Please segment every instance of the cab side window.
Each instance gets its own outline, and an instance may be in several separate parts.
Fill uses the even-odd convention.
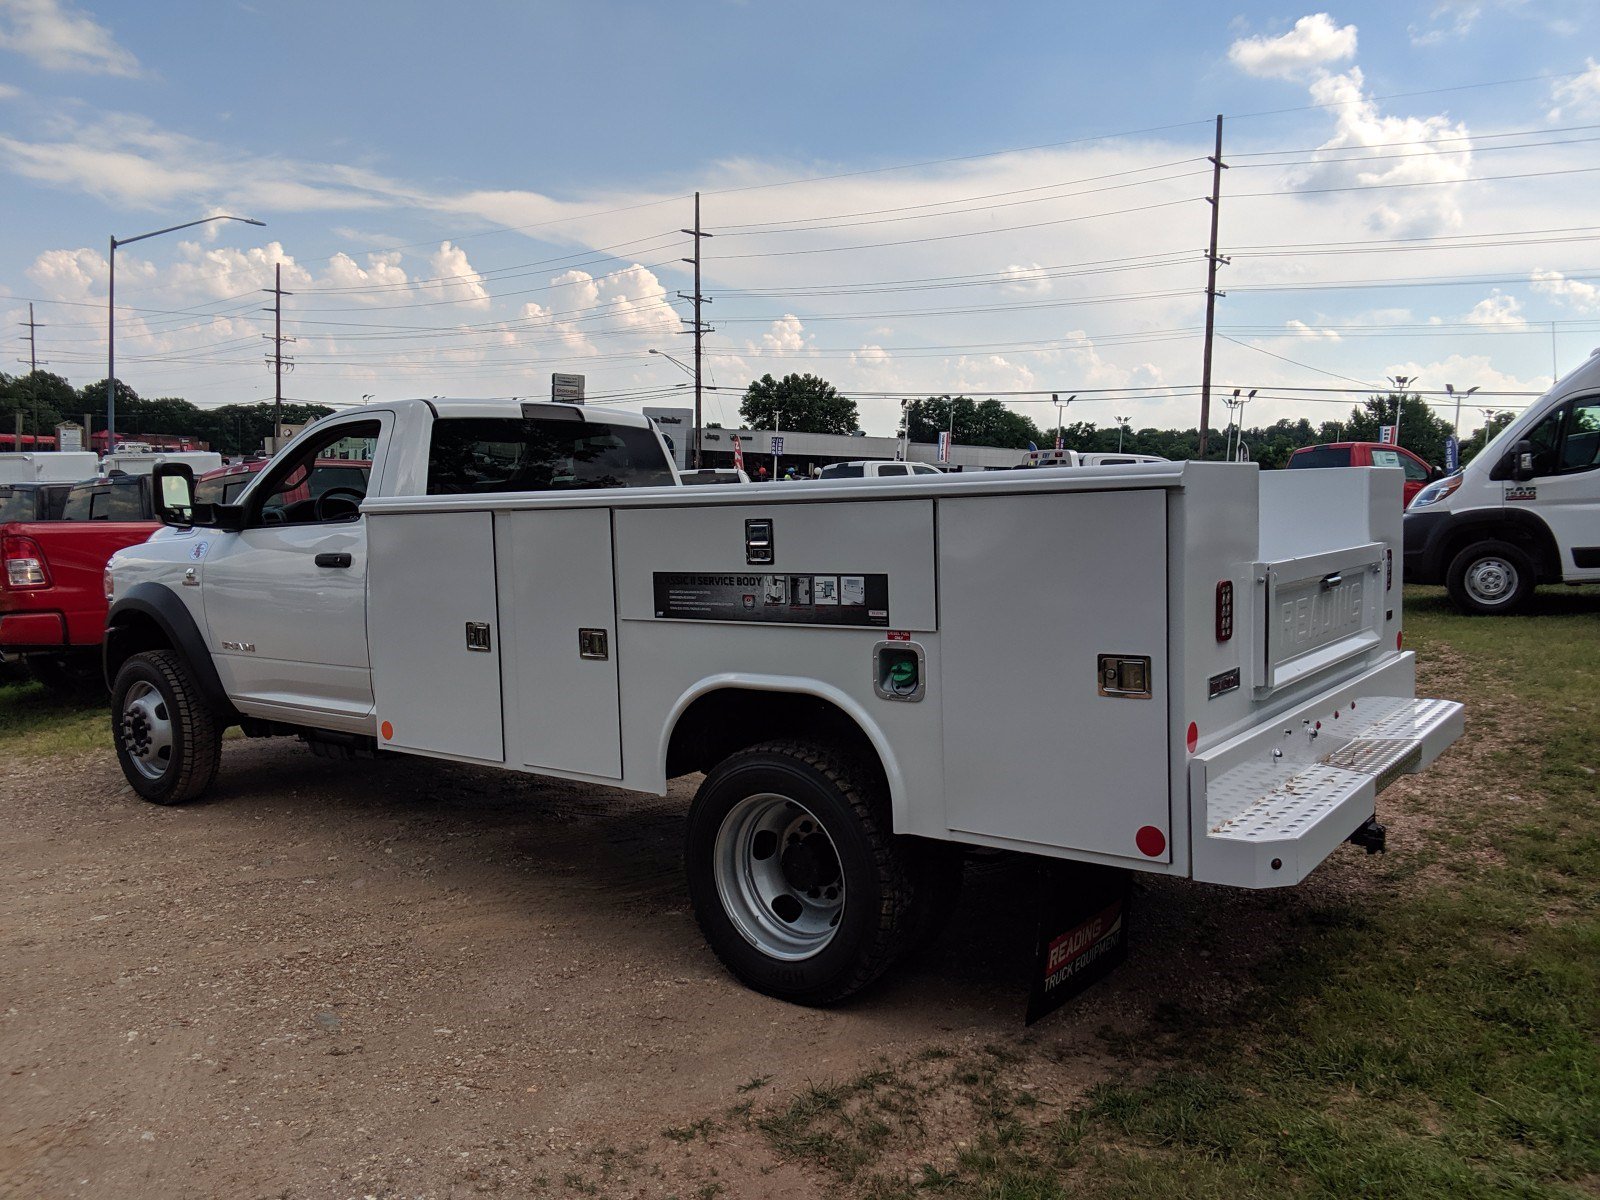
[[[1535,476],[1556,474],[1557,462],[1557,452],[1563,420],[1568,410],[1563,406],[1548,414],[1529,432],[1527,440],[1531,443]]]
[[[1600,465],[1600,398],[1592,398],[1577,402],[1570,408],[1559,457],[1559,469],[1562,473],[1588,471]]]
[[[1425,482],[1429,480],[1431,473],[1427,466],[1418,460],[1402,454],[1399,465],[1404,469],[1405,477],[1408,481]]]
[[[275,466],[257,494],[253,524],[304,524],[354,520],[365,497],[372,458],[381,429],[380,422],[374,420],[338,424],[305,443],[289,461]]]

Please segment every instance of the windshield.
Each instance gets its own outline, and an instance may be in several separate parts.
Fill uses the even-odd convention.
[[[434,422],[429,459],[427,491],[429,495],[543,491],[614,487],[673,486],[676,480],[661,443],[652,429],[603,422],[518,418],[447,418]]]

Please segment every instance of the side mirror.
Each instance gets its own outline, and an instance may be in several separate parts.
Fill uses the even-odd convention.
[[[1512,478],[1519,482],[1527,481],[1535,478],[1535,468],[1533,446],[1529,440],[1521,440],[1514,444],[1511,452],[1514,457],[1512,472]]]
[[[194,475],[191,467],[182,463],[161,463],[155,467],[152,476],[152,505],[157,519],[168,526],[189,527],[194,523]]]

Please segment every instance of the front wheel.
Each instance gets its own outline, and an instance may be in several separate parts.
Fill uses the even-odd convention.
[[[1520,548],[1507,542],[1491,540],[1466,547],[1455,556],[1447,572],[1447,588],[1452,601],[1464,612],[1483,615],[1508,613],[1522,606],[1531,595],[1536,584],[1533,562]]]
[[[181,657],[171,651],[142,652],[129,658],[118,671],[112,693],[112,730],[117,757],[129,785],[145,800],[164,805],[179,804],[196,798],[210,785],[219,767],[222,726]]]
[[[690,809],[686,847],[687,876],[694,913],[711,948],[734,975],[756,990],[797,1004],[822,1005],[842,1000],[870,984],[898,958],[914,925],[915,863],[906,842],[892,835],[882,782],[841,753],[800,743],[776,742],[751,747],[728,758],[709,773]]]

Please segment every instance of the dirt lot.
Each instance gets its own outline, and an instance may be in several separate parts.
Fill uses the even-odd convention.
[[[759,1136],[713,1140],[677,1132],[740,1101],[776,1106],[807,1084],[847,1079],[888,1057],[1006,1042],[1040,1061],[1038,1087],[1062,1100],[1130,1068],[1126,1047],[1182,1027],[1181,1014],[1227,1009],[1309,897],[1365,886],[1364,857],[1349,846],[1298,892],[1247,894],[1155,880],[1136,891],[1131,961],[1109,980],[1021,1037],[1031,931],[1026,872],[1008,858],[969,867],[963,912],[937,945],[857,1002],[833,1011],[798,1010],[734,984],[704,946],[685,903],[679,856],[680,821],[696,781],[681,781],[665,801],[419,761],[328,763],[292,742],[228,742],[221,782],[207,803],[167,810],[134,799],[107,752],[0,766],[0,975],[6,982],[0,1037],[0,1196],[445,1197],[500,1190],[508,1194],[812,1196],[824,1186],[803,1164],[781,1162]]]

